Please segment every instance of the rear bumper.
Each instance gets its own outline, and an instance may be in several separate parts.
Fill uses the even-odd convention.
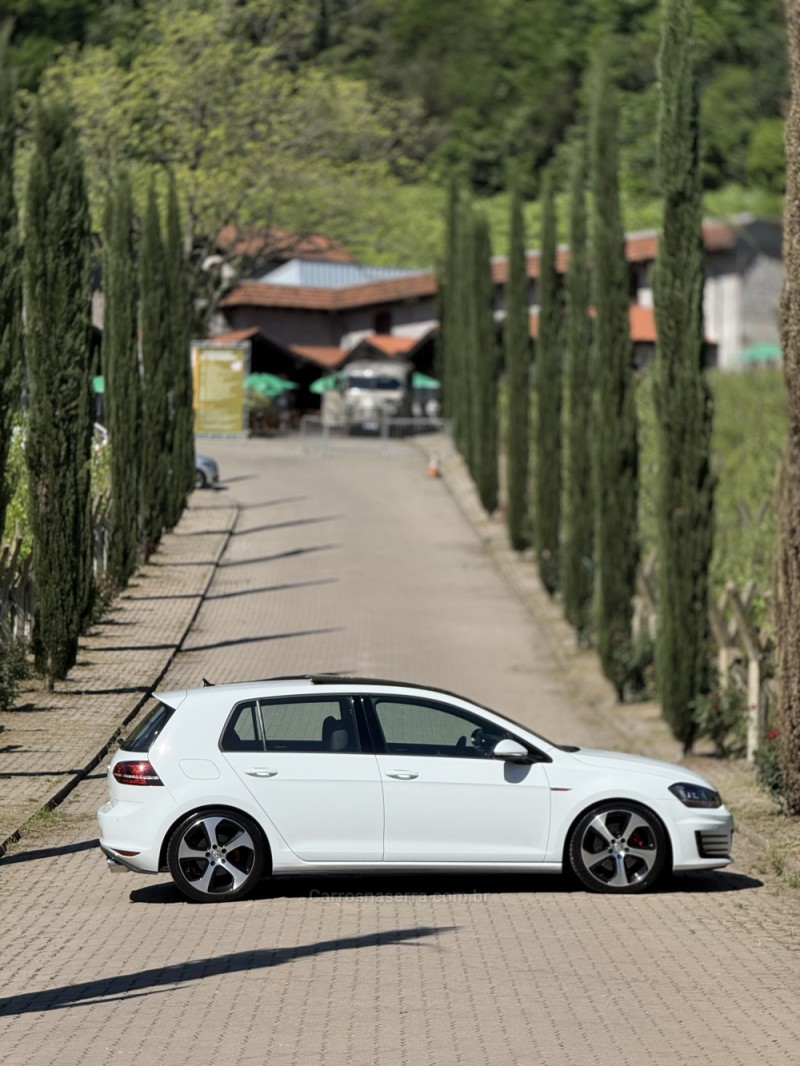
[[[126,857],[120,855],[110,848],[100,843],[101,852],[106,856],[107,866],[110,872],[115,873],[123,872],[124,873],[132,872],[139,873],[143,872],[132,865]]]

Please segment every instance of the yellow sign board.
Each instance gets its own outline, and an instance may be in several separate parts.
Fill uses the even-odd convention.
[[[194,426],[196,434],[241,435],[246,431],[247,421],[244,381],[249,369],[249,342],[217,344],[212,341],[194,341],[191,348],[194,395]]]

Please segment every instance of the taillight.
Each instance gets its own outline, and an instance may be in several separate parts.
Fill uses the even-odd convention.
[[[113,776],[119,783],[128,785],[159,786],[164,785],[149,761],[120,761],[113,768]]]

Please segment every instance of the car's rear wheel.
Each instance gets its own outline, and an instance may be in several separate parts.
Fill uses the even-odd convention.
[[[195,475],[195,488],[200,489],[204,489],[207,485],[207,480],[205,475],[202,470],[196,468]]]
[[[190,899],[202,902],[237,899],[251,892],[263,872],[265,863],[265,849],[259,829],[247,815],[222,810],[208,810],[191,815],[180,824],[172,835],[167,852],[168,867],[178,889]]]
[[[569,857],[571,866],[575,874],[585,887],[594,892],[632,893],[645,891],[656,882],[663,870],[668,854],[668,844],[664,829],[657,817],[646,808],[633,802],[611,802],[596,806],[585,813],[575,825],[569,840]]]

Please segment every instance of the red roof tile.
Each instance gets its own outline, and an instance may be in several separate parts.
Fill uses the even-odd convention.
[[[305,286],[277,285],[269,283],[246,281],[237,286],[220,301],[220,307],[249,306],[282,307],[299,309],[336,310],[408,300],[435,295],[437,291],[437,279],[434,273],[423,273],[343,288],[320,288]]]
[[[386,355],[393,355],[404,354],[416,346],[416,339],[408,337],[386,334],[373,334],[363,338],[362,342],[382,352]]]
[[[347,353],[344,349],[333,346],[318,346],[293,344],[289,346],[292,351],[301,356],[326,368],[336,367],[345,357]]]
[[[654,308],[633,304],[629,308],[629,316],[630,336],[633,343],[654,343],[656,339]],[[538,338],[538,313],[534,312],[529,317],[529,325],[530,335],[534,338]],[[591,317],[596,317],[596,312],[594,308],[589,308]]]
[[[262,333],[258,327],[250,327],[252,328],[238,330],[220,334],[208,338],[209,342],[230,343],[251,339],[256,335]]]
[[[656,230],[632,234],[626,237],[625,246],[626,259],[630,262],[645,262],[655,260],[658,246],[658,233]],[[735,228],[728,223],[711,221],[703,223],[703,241],[706,251],[723,251],[732,247],[735,237]],[[502,284],[507,281],[508,273],[507,257],[498,257],[492,260],[492,273],[494,284]],[[540,253],[536,251],[526,252],[527,276],[531,278],[538,278],[540,270]],[[569,265],[569,248],[559,247],[556,253],[556,268],[559,273],[565,273]]]

